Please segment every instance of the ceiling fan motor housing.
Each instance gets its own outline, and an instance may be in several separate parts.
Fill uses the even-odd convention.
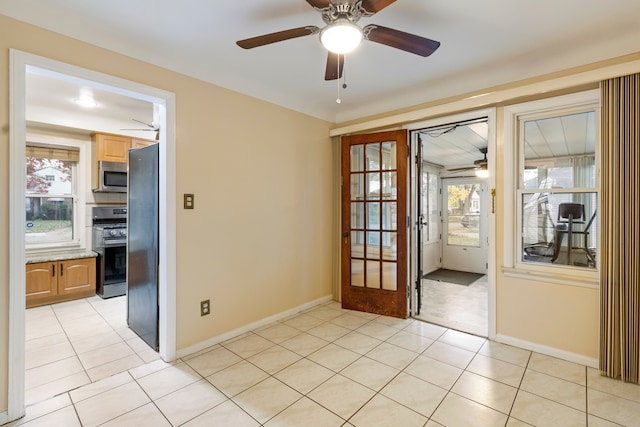
[[[362,1],[359,1],[354,4],[348,3],[336,4],[330,3],[328,7],[321,9],[316,9],[321,13],[323,21],[327,24],[331,24],[342,18],[349,20],[351,23],[355,23],[359,21],[361,17],[374,15],[371,13],[366,11],[362,6]]]

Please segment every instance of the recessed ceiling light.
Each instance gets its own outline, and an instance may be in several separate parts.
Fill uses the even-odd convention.
[[[73,102],[83,107],[88,108],[92,108],[97,106],[98,105],[92,97],[88,96],[80,96],[82,97],[73,99]]]

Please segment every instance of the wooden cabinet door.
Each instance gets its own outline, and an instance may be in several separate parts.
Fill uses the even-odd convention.
[[[103,134],[95,134],[94,137],[96,142],[97,158],[98,161],[106,161],[126,163],[127,162],[128,152],[131,146],[131,138],[126,136]]]
[[[78,259],[63,261],[59,262],[58,283],[58,295],[62,295],[87,291],[95,290],[96,284],[96,267],[94,258],[88,258],[84,259]]]
[[[44,298],[55,296],[58,294],[57,279],[57,262],[47,262],[43,263],[26,264],[26,294],[27,302]]]
[[[157,141],[142,139],[136,138],[132,138],[131,141],[131,148],[133,149],[145,147],[157,143]]]

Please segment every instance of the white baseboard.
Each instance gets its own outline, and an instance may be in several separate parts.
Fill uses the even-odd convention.
[[[332,294],[301,305],[296,307],[249,324],[239,328],[211,338],[185,348],[177,350],[177,358],[184,357],[219,343],[275,322],[282,319],[289,317],[298,313],[333,300]]]
[[[501,343],[510,345],[532,351],[549,356],[554,357],[575,363],[598,369],[598,359],[591,358],[580,354],[570,352],[547,346],[519,339],[499,334],[495,336],[495,341]]]

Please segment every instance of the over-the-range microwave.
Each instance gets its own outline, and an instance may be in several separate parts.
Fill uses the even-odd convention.
[[[95,186],[93,191],[98,192],[114,192],[127,193],[127,164],[119,162],[99,161],[98,166],[97,185]]]

